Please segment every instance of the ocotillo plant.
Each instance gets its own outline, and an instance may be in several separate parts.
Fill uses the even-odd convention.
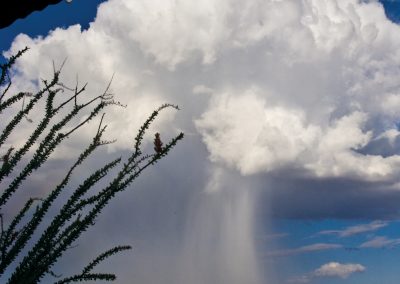
[[[24,181],[46,163],[55,149],[79,129],[92,122],[96,116],[100,116],[106,107],[112,105],[121,106],[108,91],[109,85],[104,93],[83,103],[78,103],[78,98],[85,92],[85,87],[66,90],[65,86],[60,82],[60,74],[62,67],[55,69],[51,80],[42,82],[43,87],[35,94],[21,92],[13,95],[9,95],[12,79],[9,72],[14,62],[28,49],[24,49],[1,65],[0,86],[0,121],[3,130],[0,135],[0,212],[0,283],[19,284],[28,284],[39,283],[48,275],[58,276],[52,271],[53,266],[63,257],[65,253],[88,228],[94,225],[98,216],[113,197],[131,185],[134,180],[148,167],[163,158],[183,137],[182,132],[164,146],[158,142],[155,146],[155,152],[147,154],[142,152],[142,143],[145,133],[160,111],[170,107],[177,109],[179,107],[169,104],[163,105],[153,112],[142,125],[132,143],[131,153],[124,159],[120,157],[103,165],[89,175],[72,191],[60,206],[56,201],[67,186],[71,188],[70,179],[74,172],[97,148],[113,142],[101,139],[107,127],[103,123],[104,114],[100,117],[100,122],[91,142],[80,154],[58,185],[48,191],[48,195],[40,198],[30,198],[20,209],[16,215],[10,217],[3,214],[7,205],[16,192],[24,186]],[[101,254],[75,275],[55,278],[53,282],[58,284],[94,280],[112,281],[117,277],[112,273],[93,273],[93,268],[111,255],[130,248],[130,246],[117,246]],[[5,142],[13,132],[17,131],[22,121],[29,118],[32,113],[41,118],[22,146],[4,149]],[[23,102],[23,107],[8,120],[3,110]],[[67,124],[87,109],[87,116],[73,127],[67,128]],[[72,95],[57,103],[55,99],[60,93],[70,90]],[[38,113],[35,108],[41,100],[45,103],[45,113]],[[51,221],[46,227],[44,220],[49,217],[49,209],[57,207],[56,214],[50,215]],[[101,182],[107,177],[108,183]],[[28,158],[28,151],[33,154]],[[158,132],[155,140],[159,140]]]

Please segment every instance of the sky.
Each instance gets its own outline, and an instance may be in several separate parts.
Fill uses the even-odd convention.
[[[70,86],[77,82],[88,82],[87,93],[89,97],[102,91],[114,73],[111,90],[122,103],[127,104],[126,109],[110,108],[105,117],[108,124],[107,136],[118,140],[90,161],[74,179],[76,183],[101,162],[125,153],[130,149],[135,132],[153,109],[166,102],[179,105],[180,111],[165,111],[151,130],[146,142],[151,146],[152,133],[160,132],[162,137],[171,137],[182,130],[186,137],[164,160],[144,173],[129,190],[116,197],[92,229],[54,270],[74,273],[96,254],[115,244],[132,244],[133,251],[116,256],[100,268],[117,273],[117,283],[216,284],[278,284],[293,283],[338,284],[397,284],[400,277],[398,266],[400,255],[400,140],[399,133],[400,114],[400,2],[393,0],[380,1],[336,0],[223,0],[219,1],[127,0],[92,1],[74,0],[69,4],[64,2],[33,14],[0,31],[0,48],[6,58],[27,45],[31,48],[17,63],[13,71],[13,91],[23,90],[33,92],[38,88],[37,80],[51,76],[53,61],[58,66],[67,58],[62,75],[63,84]],[[50,163],[26,187],[33,192],[43,194],[71,160],[71,153],[78,153],[96,130],[96,124],[68,140],[52,157]],[[17,144],[25,139],[30,126],[26,125],[10,144]]]

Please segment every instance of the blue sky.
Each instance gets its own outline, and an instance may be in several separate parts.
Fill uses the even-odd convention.
[[[132,7],[125,0],[101,1],[75,0],[70,4],[63,2],[36,13],[0,31],[0,50],[7,51],[18,34],[25,33],[30,37],[20,37],[14,42],[13,51],[25,45],[31,46],[33,55],[17,66],[16,88],[35,86],[22,83],[45,75],[48,69],[36,67],[49,53],[57,62],[68,56],[72,74],[65,77],[66,82],[79,73],[83,80],[94,81],[92,93],[102,87],[102,83],[116,71],[115,91],[134,108],[122,119],[115,113],[110,113],[111,126],[134,124],[160,103],[167,101],[180,104],[182,114],[166,116],[157,127],[165,132],[177,130],[171,124],[188,134],[182,147],[138,182],[138,192],[115,201],[95,233],[104,236],[93,243],[84,240],[89,250],[122,240],[137,246],[137,252],[123,259],[124,265],[114,266],[122,282],[133,278],[138,283],[228,283],[281,284],[288,283],[355,284],[398,284],[400,251],[400,223],[399,162],[400,142],[397,126],[400,120],[400,89],[398,85],[400,37],[400,1],[380,0],[385,10],[375,1],[305,1],[303,7],[295,1],[252,1],[245,8],[233,1],[180,4],[136,1]],[[117,129],[110,133],[118,138],[122,145],[108,151],[112,153],[126,151],[126,133]],[[100,3],[104,3],[98,20],[90,27]],[[82,143],[82,136],[67,146],[73,149]],[[109,232],[106,222],[112,222],[118,237]],[[54,28],[67,29],[46,36]],[[132,215],[131,220],[121,221],[124,214]],[[68,27],[80,23],[81,29]],[[220,271],[230,271],[223,278]],[[138,96],[129,95],[132,89]]]
[[[97,9],[96,9],[99,4],[105,1],[94,0],[89,1],[77,1],[72,4],[68,4],[65,0],[57,5],[50,5],[45,10],[32,13],[30,16],[24,19],[20,19],[13,23],[10,27],[0,30],[0,36],[1,40],[0,45],[0,50],[7,50],[15,37],[20,33],[25,33],[33,37],[40,36],[45,36],[49,31],[59,27],[67,27],[71,25],[79,23],[85,29],[89,28],[89,23],[94,19]]]

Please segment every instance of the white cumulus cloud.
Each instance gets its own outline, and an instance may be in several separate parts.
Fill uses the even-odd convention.
[[[366,269],[363,265],[359,264],[354,264],[350,263],[346,264],[342,264],[337,262],[331,262],[323,265],[319,268],[314,271],[313,274],[314,275],[318,277],[339,277],[344,279],[345,278],[349,277],[351,274],[359,272],[364,272]]]
[[[63,81],[72,86],[78,73],[80,82],[89,82],[88,92],[93,93],[100,92],[113,73],[117,73],[111,89],[128,108],[124,113],[119,110],[109,110],[110,136],[119,139],[116,149],[130,146],[132,133],[154,107],[164,102],[178,103],[187,110],[183,124],[190,131],[197,129],[210,154],[211,160],[237,170],[244,175],[269,172],[282,169],[297,169],[309,176],[326,177],[347,177],[370,180],[395,179],[399,172],[400,158],[395,152],[385,156],[361,151],[371,142],[393,140],[392,136],[383,134],[395,131],[398,118],[400,88],[397,83],[399,74],[400,27],[388,21],[381,5],[374,1],[367,3],[356,0],[328,0],[242,1],[232,0],[192,2],[178,1],[111,0],[100,5],[96,18],[87,31],[82,31],[79,25],[53,31],[45,37],[32,39],[24,35],[17,36],[8,55],[27,45],[32,49],[17,63],[14,81],[14,89],[35,89],[37,80],[50,76],[51,70],[50,59],[60,62],[68,56]],[[172,121],[174,114],[168,114],[160,119],[160,127]],[[195,98],[189,93],[206,93],[211,95]],[[117,125],[130,125],[120,129]]]
[[[287,281],[289,283],[310,283],[313,279],[317,278],[334,277],[344,279],[348,278],[351,275],[355,273],[360,273],[366,271],[366,267],[360,264],[348,263],[344,264],[337,262],[330,262],[323,265],[317,269],[305,275],[298,276],[292,278]]]

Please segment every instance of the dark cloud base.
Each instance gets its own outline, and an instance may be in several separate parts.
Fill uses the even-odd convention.
[[[262,193],[262,203],[265,205],[263,210],[268,210],[269,214],[274,218],[305,219],[321,219],[325,218],[346,219],[394,219],[400,217],[400,191],[384,189],[381,184],[367,183],[341,179],[301,180],[298,179],[294,180],[274,179]]]

